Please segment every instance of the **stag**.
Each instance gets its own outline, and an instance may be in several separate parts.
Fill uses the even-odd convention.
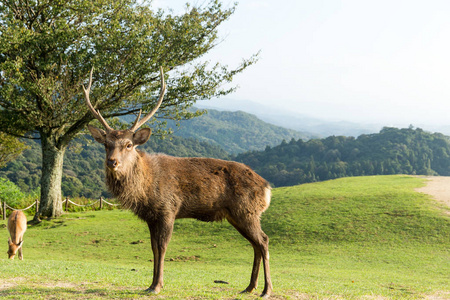
[[[147,142],[151,134],[151,129],[147,128],[138,129],[154,115],[162,103],[166,87],[162,67],[160,69],[161,90],[157,104],[146,116],[140,119],[141,111],[129,130],[113,130],[92,104],[89,97],[92,82],[92,69],[87,88],[83,87],[87,105],[94,116],[103,126],[104,130],[88,125],[88,129],[95,140],[105,146],[106,154],[106,183],[109,190],[120,202],[123,207],[130,210],[147,224],[149,229],[154,260],[153,282],[146,292],[159,293],[163,286],[163,270],[165,253],[172,234],[175,218],[190,218],[210,222],[225,219],[244,237],[250,242],[254,249],[254,260],[250,283],[243,293],[249,293],[257,288],[258,275],[261,262],[263,263],[265,283],[261,297],[269,297],[272,291],[269,264],[268,237],[262,230],[260,224],[260,216],[270,205],[271,189],[267,181],[262,178],[247,166],[236,162],[207,158],[182,158],[159,154],[148,154],[135,148]]]

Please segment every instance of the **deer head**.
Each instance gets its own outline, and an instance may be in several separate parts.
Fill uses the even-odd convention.
[[[137,155],[136,147],[146,142],[149,138],[151,134],[151,129],[147,128],[137,130],[154,115],[160,106],[163,100],[166,87],[164,80],[164,76],[162,66],[160,72],[161,88],[159,98],[157,103],[153,110],[140,120],[141,110],[131,128],[127,130],[115,130],[109,126],[98,110],[96,110],[90,101],[89,95],[92,83],[92,77],[93,69],[91,69],[88,87],[83,87],[87,105],[94,116],[103,126],[105,130],[88,125],[88,129],[95,140],[105,146],[106,154],[106,165],[109,171],[117,177],[129,173],[128,169],[132,167]]]
[[[8,240],[9,250],[7,252],[9,259],[14,259],[15,256],[19,248],[21,248],[23,244],[23,240],[18,243],[20,244],[15,244],[11,239],[10,237]]]

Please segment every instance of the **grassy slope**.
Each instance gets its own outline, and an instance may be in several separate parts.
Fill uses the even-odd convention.
[[[271,265],[276,299],[332,298],[359,299],[363,297],[394,298],[450,297],[448,273],[450,275],[450,220],[441,207],[427,196],[414,192],[414,188],[423,185],[423,179],[403,176],[379,176],[371,177],[348,178],[273,190],[272,205],[262,218],[263,229],[270,236]],[[0,259],[0,296],[12,299],[48,299],[147,298],[141,291],[150,284],[152,272],[151,253],[147,227],[127,211],[110,211],[69,214],[60,219],[30,227],[25,236],[24,249],[24,261]],[[253,299],[255,295],[245,296],[236,294],[247,285],[250,275],[253,251],[250,245],[226,222],[208,224],[192,220],[178,220],[168,252],[165,270],[165,290],[153,298],[176,299],[228,299],[232,298]],[[7,229],[2,227],[0,231],[0,240],[5,240],[4,249],[6,253]],[[214,280],[228,281],[228,285],[215,284]],[[261,276],[259,290],[264,286]]]

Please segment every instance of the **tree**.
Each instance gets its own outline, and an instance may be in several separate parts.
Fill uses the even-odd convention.
[[[154,125],[161,125],[165,119],[188,119],[201,114],[188,111],[195,101],[225,95],[234,91],[234,87],[224,89],[224,84],[232,81],[234,75],[241,72],[256,61],[256,55],[244,60],[235,69],[201,60],[202,56],[219,43],[217,27],[234,13],[235,6],[225,10],[218,0],[199,7],[187,6],[184,14],[174,15],[152,10],[149,2],[134,0],[32,0],[28,1],[0,0],[0,92],[0,131],[16,135],[20,132],[26,132],[25,137],[40,139],[42,150],[41,200],[38,214],[49,217],[57,217],[62,213],[61,188],[63,157],[69,142],[81,132],[93,117],[86,107],[81,85],[87,82],[89,71],[94,66],[93,85],[91,95],[95,107],[100,110],[105,119],[137,113],[141,108],[144,114],[151,109],[156,101],[159,88],[159,66],[164,68],[168,90]]]
[[[24,150],[28,148],[25,144],[21,142],[16,138],[8,135],[4,133],[0,132],[0,168],[4,167],[8,162],[14,159],[21,154]]]
[[[24,195],[18,187],[13,183],[6,179],[2,178],[0,178],[0,202],[5,202],[10,206],[16,208],[20,203],[24,197]]]

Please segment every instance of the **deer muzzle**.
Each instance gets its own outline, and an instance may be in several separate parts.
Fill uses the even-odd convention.
[[[116,170],[119,165],[119,162],[115,159],[107,159],[107,163],[106,163],[108,168],[112,170]]]

